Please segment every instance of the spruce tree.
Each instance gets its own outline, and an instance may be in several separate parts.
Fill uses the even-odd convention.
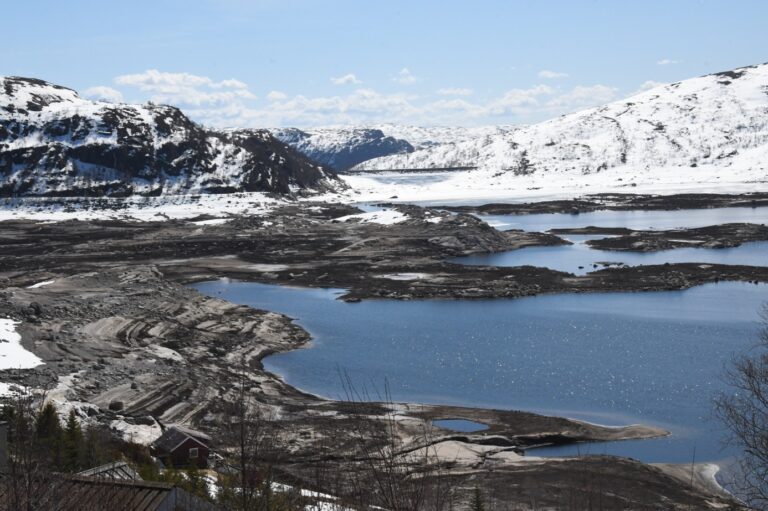
[[[475,486],[472,499],[470,506],[471,511],[485,511],[485,507],[481,490]]]
[[[81,427],[73,409],[71,410],[66,423],[63,435],[63,441],[64,469],[72,472],[76,471],[80,468],[81,460],[81,455],[83,444],[83,435]]]
[[[48,457],[53,467],[57,469],[62,469],[62,430],[58,414],[54,405],[50,402],[45,405],[37,416],[35,423],[35,434],[41,457]]]

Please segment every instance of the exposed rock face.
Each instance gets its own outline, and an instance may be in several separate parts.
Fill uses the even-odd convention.
[[[269,192],[283,194],[325,191],[343,186],[332,171],[326,170],[276,139],[266,130],[215,131],[195,124],[177,108],[163,105],[130,105],[88,101],[79,97],[75,91],[37,79],[6,77],[0,79],[0,196],[103,196],[156,195],[175,193]]]
[[[344,171],[364,161],[384,156],[413,152],[414,148],[408,141],[385,135],[380,129],[361,128],[319,129],[305,131],[294,128],[272,130],[274,136],[315,161],[339,171]]]

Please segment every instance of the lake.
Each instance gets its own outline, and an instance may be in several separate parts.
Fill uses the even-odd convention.
[[[624,227],[637,230],[663,230],[679,228],[693,228],[728,223],[749,223],[764,224],[768,223],[768,207],[736,207],[730,208],[697,209],[666,211],[613,211],[605,210],[576,214],[561,213],[524,215],[476,215],[499,230],[520,229],[531,231],[544,231],[556,228],[574,228],[588,226],[613,227]]]
[[[688,247],[652,252],[609,251],[593,249],[584,243],[588,240],[608,237],[603,235],[566,235],[561,237],[573,242],[573,245],[531,247],[510,251],[488,254],[479,254],[451,259],[455,263],[471,265],[510,267],[528,265],[539,266],[580,275],[603,268],[600,263],[622,263],[629,266],[687,262],[712,263],[736,265],[768,266],[768,242],[752,242],[729,248],[692,248]]]
[[[742,283],[709,284],[686,290],[645,293],[566,294],[515,299],[394,301],[374,300],[351,304],[335,299],[344,291],[331,289],[304,289],[224,280],[195,284],[201,293],[288,314],[313,335],[311,347],[265,358],[265,367],[298,388],[334,399],[344,396],[339,371],[347,372],[357,386],[381,390],[387,380],[394,400],[534,411],[612,425],[643,423],[667,427],[674,435],[665,439],[583,445],[548,452],[554,454],[601,452],[629,456],[649,462],[690,462],[695,448],[697,462],[722,460],[734,452],[721,449],[722,433],[711,416],[713,394],[724,388],[721,377],[725,363],[734,355],[757,341],[759,307],[768,300],[768,286]]]

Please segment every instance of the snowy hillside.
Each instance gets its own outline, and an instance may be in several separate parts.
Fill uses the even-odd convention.
[[[418,150],[433,147],[444,144],[454,144],[489,136],[506,134],[517,128],[510,126],[450,127],[425,127],[389,124],[383,124],[371,127],[381,130],[385,135],[405,140]]]
[[[489,190],[501,188],[523,190],[575,185],[614,188],[657,182],[669,184],[733,182],[742,183],[768,182],[768,63],[705,76],[658,87],[618,102],[498,134],[483,136],[454,144],[445,144],[407,154],[384,157],[362,163],[354,170],[474,167],[478,169],[447,177],[439,185],[444,188]],[[353,185],[364,188],[372,183],[349,181]],[[385,193],[398,193],[393,188]]]
[[[282,194],[334,190],[342,186],[334,174],[323,169],[276,139],[266,130],[213,131],[191,122],[179,109],[170,106],[113,104],[83,100],[75,91],[36,79],[0,76],[0,196],[99,196],[158,195],[172,193],[219,193],[241,191],[272,192]]]
[[[416,150],[433,147],[444,144],[454,144],[483,137],[508,133],[513,128],[502,126],[492,126],[472,128],[456,127],[424,127],[387,124],[352,127],[338,127],[334,126],[310,129],[284,128],[270,130],[274,136],[315,161],[340,171],[345,171],[365,161],[385,156],[410,153]]]
[[[303,130],[292,128],[272,129],[272,134],[278,139],[315,161],[338,171],[344,171],[364,161],[382,156],[414,151],[414,147],[406,141],[386,135],[379,129],[359,127],[345,127],[343,128],[318,128],[310,130]]]

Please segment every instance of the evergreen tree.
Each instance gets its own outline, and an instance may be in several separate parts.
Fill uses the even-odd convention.
[[[53,467],[57,469],[62,468],[62,430],[58,414],[54,405],[49,402],[40,411],[35,421],[35,434],[41,457],[48,457]]]
[[[54,405],[49,402],[41,410],[36,419],[36,435],[39,440],[47,440],[58,437],[61,429],[59,419]]]
[[[485,511],[485,507],[481,490],[475,486],[472,499],[470,506],[471,511]]]
[[[63,434],[63,469],[73,472],[79,470],[81,463],[81,454],[83,446],[83,435],[81,427],[73,409],[71,410],[66,423]]]

